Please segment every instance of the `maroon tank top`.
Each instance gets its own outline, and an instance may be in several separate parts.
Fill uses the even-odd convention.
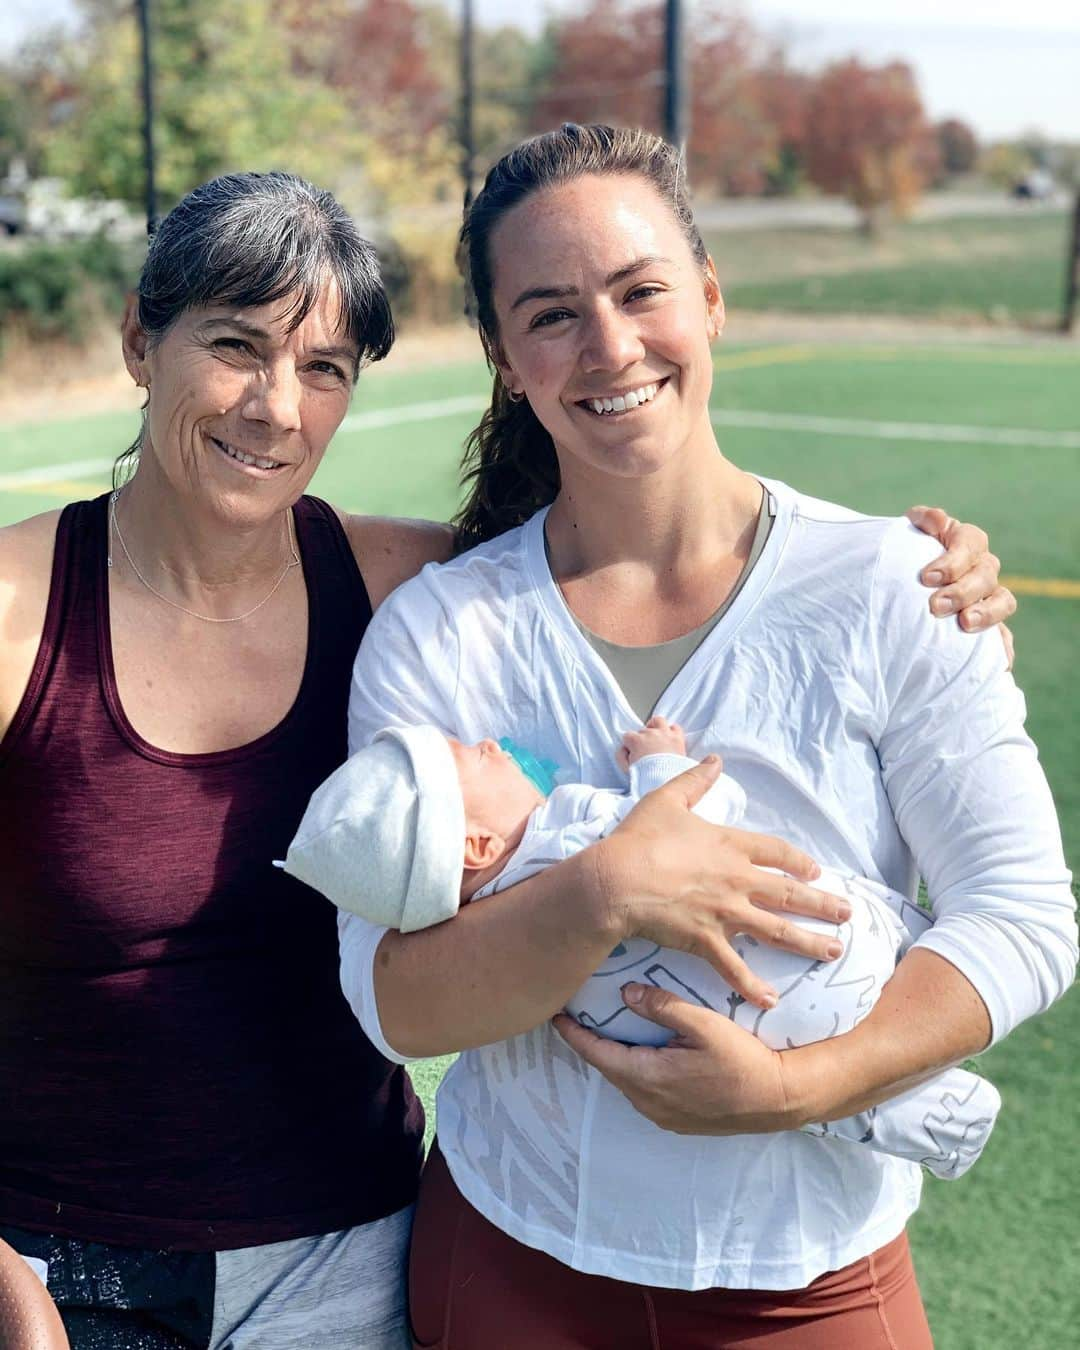
[[[295,704],[276,728],[241,748],[195,755],[159,751],[133,731],[119,703],[112,664],[106,562],[107,496],[66,507],[59,524],[44,633],[27,691],[0,749],[0,1220],[22,1227],[137,1247],[219,1250],[329,1232],[383,1217],[414,1199],[424,1118],[405,1074],[374,1051],[339,992],[336,911],[325,899],[270,864],[284,854],[312,791],[346,757],[346,704],[354,653],[372,611],[340,522],[324,502],[304,497],[294,512],[309,599],[309,638],[305,670]]]

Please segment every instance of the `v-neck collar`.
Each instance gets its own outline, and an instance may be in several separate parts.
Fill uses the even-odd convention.
[[[759,601],[777,567],[789,537],[794,507],[793,495],[780,483],[759,477],[759,481],[775,502],[775,518],[763,551],[743,583],[731,606],[677,671],[656,702],[654,712],[673,720],[688,695],[696,687],[700,672],[710,664],[728,644]],[[550,507],[544,507],[523,526],[523,546],[532,589],[545,616],[578,665],[590,671],[594,678],[607,688],[627,721],[626,725],[638,725],[639,719],[606,661],[583,634],[552,573],[545,547],[545,523]]]

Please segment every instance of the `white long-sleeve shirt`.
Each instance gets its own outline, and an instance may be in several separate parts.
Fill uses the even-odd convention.
[[[995,633],[974,638],[929,615],[917,575],[937,548],[903,521],[870,519],[771,483],[778,515],[763,554],[732,607],[663,693],[655,711],[683,725],[692,756],[718,751],[749,797],[745,827],[782,835],[821,861],[913,896],[918,874],[924,875],[937,922],[917,942],[953,963],[978,990],[990,1013],[994,1041],[1061,995],[1073,976],[1077,952],[1073,906],[1052,799],[1023,723],[1024,708]],[[919,1201],[920,1177],[914,1164],[852,1149],[828,1149],[799,1132],[717,1138],[676,1136],[653,1126],[547,1026],[462,1054],[447,1074],[438,1097],[440,1143],[454,1179],[469,1202],[510,1235],[584,1271],[666,1287],[802,1288],[819,1274],[860,1258],[897,1235]],[[466,741],[505,734],[561,766],[563,780],[617,786],[612,730],[637,723],[608,669],[577,628],[546,565],[542,511],[527,524],[441,567],[431,566],[392,595],[374,616],[357,659],[350,708],[350,746],[359,749],[382,725],[430,722]],[[343,989],[375,1044],[401,1061],[382,1036],[373,990],[372,961],[383,930],[346,915],[340,920]]]

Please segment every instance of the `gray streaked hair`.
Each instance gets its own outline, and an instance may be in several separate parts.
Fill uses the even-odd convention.
[[[291,333],[317,304],[329,278],[337,285],[340,326],[357,345],[359,358],[354,377],[363,365],[386,357],[394,340],[393,321],[374,246],[361,236],[354,222],[330,192],[285,172],[227,174],[206,182],[187,194],[164,218],[153,235],[137,288],[137,315],[151,345],[159,342],[183,313],[209,305],[257,307],[291,297],[287,320]],[[117,461],[112,475],[116,486],[132,472],[144,437],[143,431]]]

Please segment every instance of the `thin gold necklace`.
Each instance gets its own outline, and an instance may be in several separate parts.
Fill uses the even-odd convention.
[[[248,618],[264,606],[278,590],[291,569],[301,564],[293,533],[291,510],[288,515],[286,529],[292,556],[269,592],[252,608],[242,614],[224,618],[204,615],[182,605],[160,592],[142,575],[130,554],[116,518],[116,504],[121,490],[116,490],[110,495],[109,510],[109,528],[107,565],[111,569],[113,565],[112,546],[112,536],[115,531],[124,555],[137,578],[144,587],[163,602],[180,611],[203,622],[219,624],[239,622]]]

